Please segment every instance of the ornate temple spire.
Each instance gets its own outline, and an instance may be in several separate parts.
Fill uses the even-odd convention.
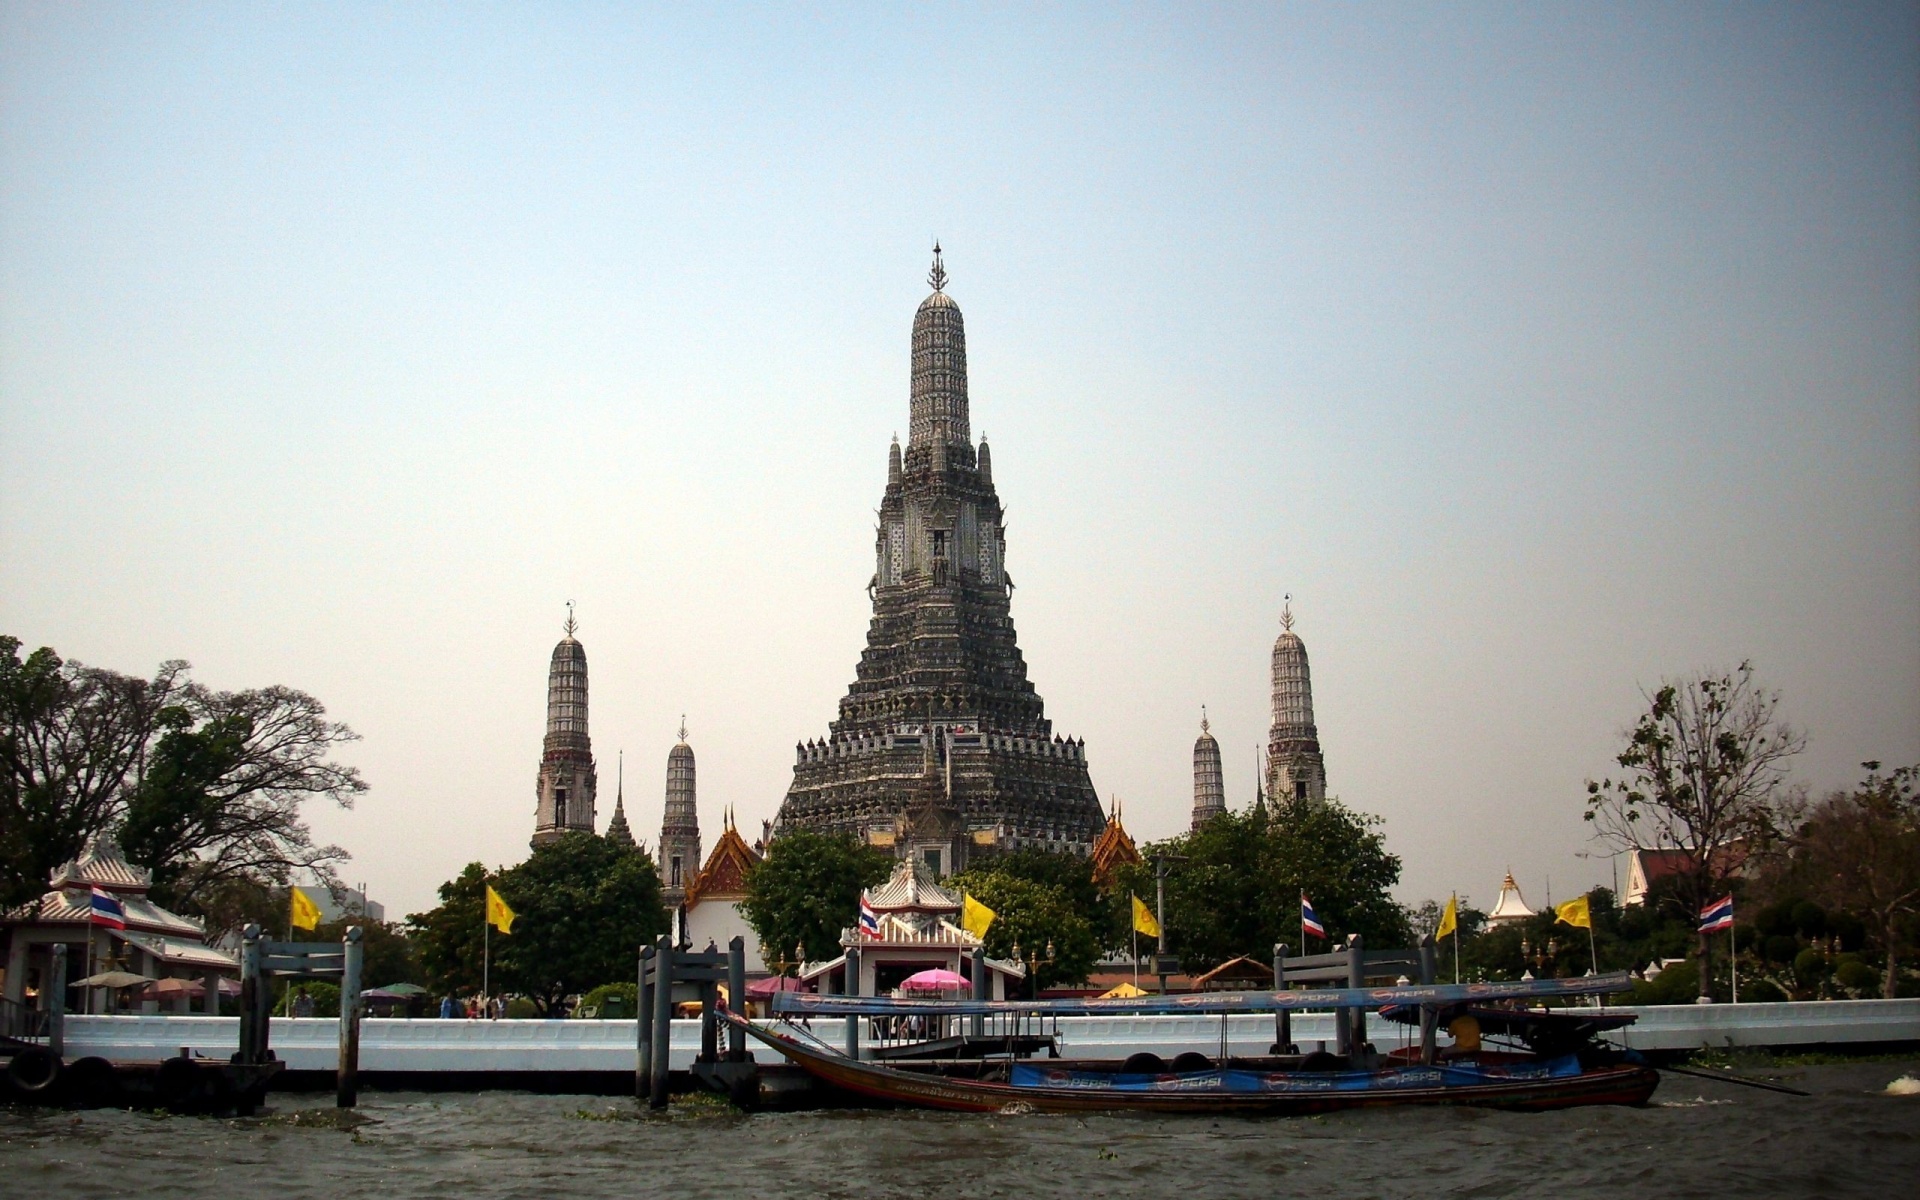
[[[550,663],[546,731],[536,783],[536,826],[532,841],[537,847],[570,831],[594,832],[597,780],[588,727],[588,668],[584,648],[575,636],[578,626],[570,600],[563,638],[554,648]]]
[[[1290,594],[1285,597],[1281,618],[1282,632],[1275,642],[1271,659],[1271,725],[1268,744],[1267,791],[1276,803],[1286,799],[1323,799],[1325,795],[1325,770],[1314,720],[1310,667],[1304,641],[1292,630],[1296,620],[1290,609]]]
[[[1210,819],[1226,811],[1226,805],[1221,752],[1218,742],[1211,734],[1208,720],[1203,706],[1201,732],[1193,747],[1194,790],[1191,827],[1197,830]]]
[[[934,265],[928,280],[935,290],[921,303],[913,323],[910,398],[909,450],[923,446],[942,447],[955,442],[970,442],[965,334],[960,308],[943,291],[947,277],[936,245]]]
[[[617,763],[616,807],[605,837],[610,841],[630,849],[637,848],[624,812],[623,788],[624,762],[624,751],[620,750]]]
[[[659,864],[665,901],[671,907],[683,902],[701,864],[701,840],[697,812],[695,756],[686,740],[687,730],[683,714],[679,731],[679,741],[670,751],[667,768],[664,815],[659,845]]]
[[[1011,613],[1005,520],[984,438],[977,450],[970,439],[965,334],[960,309],[948,293],[944,259],[937,258],[912,324],[910,424],[905,446],[889,448],[886,487],[875,512],[874,569],[868,591],[873,614],[855,676],[823,741],[808,738],[795,746],[794,775],[774,828],[839,832],[916,859],[936,876],[964,868],[972,856],[1029,847],[1088,853],[1106,823],[1079,741],[1055,734],[1019,648]]]

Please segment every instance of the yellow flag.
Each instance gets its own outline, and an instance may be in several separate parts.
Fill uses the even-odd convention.
[[[1556,906],[1556,923],[1564,923],[1577,927],[1592,928],[1588,895],[1584,895]]]
[[[1132,895],[1133,930],[1150,937],[1158,938],[1161,933],[1161,928],[1154,914],[1137,895]]]
[[[503,933],[510,933],[515,917],[514,912],[489,884],[486,888],[486,923],[498,929]]]
[[[1457,893],[1450,897],[1434,934],[1435,941],[1457,933]]]
[[[293,927],[313,931],[321,921],[321,911],[300,887],[291,887],[290,892],[290,901],[291,905],[290,922]]]
[[[962,928],[977,937],[984,938],[990,925],[997,918],[997,913],[970,895],[963,893]]]

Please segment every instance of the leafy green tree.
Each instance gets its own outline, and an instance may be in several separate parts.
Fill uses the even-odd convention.
[[[648,855],[584,831],[575,831],[536,848],[526,861],[503,874],[494,887],[516,914],[511,933],[492,935],[496,991],[516,991],[529,998],[542,1015],[553,1015],[563,999],[635,974],[638,947],[667,930],[656,866]]]
[[[1139,894],[1151,907],[1155,901],[1151,859],[1158,854],[1169,855],[1164,926],[1169,945],[1188,970],[1205,970],[1244,953],[1264,961],[1275,943],[1287,943],[1297,953],[1323,950],[1332,942],[1300,947],[1300,894],[1307,892],[1333,943],[1358,932],[1371,947],[1405,946],[1412,940],[1407,914],[1390,896],[1400,874],[1400,858],[1387,852],[1378,818],[1355,813],[1334,798],[1324,800],[1288,799],[1247,811],[1222,813],[1195,831],[1145,849],[1148,861],[1120,872],[1120,888]]]
[[[453,879],[442,883],[437,890],[441,904],[428,912],[408,916],[409,935],[427,985],[440,994],[467,995],[480,993],[482,986],[484,891],[490,876],[482,863],[470,863]]]
[[[50,872],[79,853],[91,836],[117,830],[130,860],[153,871],[157,901],[207,918],[211,929],[228,929],[229,905],[211,903],[213,897],[232,899],[237,884],[282,888],[302,869],[331,885],[343,849],[315,844],[300,809],[307,800],[323,796],[347,807],[366,786],[356,769],[329,760],[334,748],[357,737],[347,726],[326,720],[324,705],[310,695],[283,686],[221,693],[189,681],[185,662],[165,662],[151,681],[64,661],[46,647],[20,660],[18,639],[0,636],[0,902],[19,903],[40,893]]]
[[[1056,884],[1040,882],[997,868],[960,873],[945,880],[945,886],[965,892],[994,910],[996,915],[984,938],[987,955],[1001,959],[1044,960],[1051,948],[1051,962],[1036,962],[1032,984],[1042,989],[1057,983],[1084,981],[1100,955],[1101,941],[1088,914],[1077,908],[1065,889]]]
[[[0,635],[0,908],[10,908],[40,897],[52,872],[79,854],[90,837],[109,828],[125,809],[126,796],[159,716],[185,685],[186,663],[165,662],[150,682],[64,660],[45,646],[20,659],[18,638]]]
[[[742,910],[760,939],[763,951],[777,959],[803,944],[808,961],[830,960],[840,955],[840,932],[856,922],[861,891],[886,879],[894,865],[891,855],[844,835],[790,829],[774,839],[763,862],[749,875]]]

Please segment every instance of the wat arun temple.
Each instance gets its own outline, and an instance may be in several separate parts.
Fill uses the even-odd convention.
[[[793,777],[775,820],[765,824],[761,844],[748,848],[732,827],[703,867],[695,794],[695,764],[684,726],[668,760],[665,814],[658,846],[664,891],[670,902],[694,910],[702,896],[723,897],[773,837],[798,829],[852,836],[940,877],[966,868],[972,856],[1032,847],[1102,858],[1134,851],[1116,810],[1105,813],[1092,786],[1083,741],[1054,733],[1019,648],[1012,617],[1002,505],[995,490],[988,444],[971,436],[964,325],[936,246],[927,295],[913,319],[908,445],[892,445],[876,534],[868,642],[826,737],[797,744]],[[535,848],[574,832],[594,833],[598,780],[588,728],[588,669],[570,606],[564,637],[553,650],[549,673],[546,735],[535,781]],[[1286,607],[1271,658],[1272,719],[1255,801],[1320,801],[1326,795],[1326,774],[1315,724],[1307,650]],[[1194,751],[1193,829],[1227,811],[1220,748],[1204,720]],[[607,837],[634,846],[619,786]]]
[[[946,275],[936,245],[928,295],[913,322],[908,444],[891,446],[876,538],[871,623],[855,677],[824,737],[797,745],[793,779],[774,823],[774,833],[794,829],[846,833],[929,867],[936,876],[964,868],[973,852],[1037,847],[1088,854],[1107,821],[1090,779],[1082,741],[1055,734],[1021,656],[1011,615],[1002,506],[994,488],[988,444],[970,434],[965,332],[961,310],[945,291]]]

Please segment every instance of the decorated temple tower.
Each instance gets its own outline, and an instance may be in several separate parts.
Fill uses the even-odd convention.
[[[1294,632],[1289,596],[1281,617],[1283,629],[1276,641],[1271,658],[1272,714],[1266,765],[1266,795],[1273,802],[1325,799],[1325,769],[1314,721],[1309,663],[1303,640]]]
[[[1221,750],[1217,741],[1210,733],[1209,723],[1203,711],[1201,732],[1194,745],[1193,756],[1194,788],[1191,828],[1196,830],[1213,817],[1226,811]]]
[[[913,322],[908,445],[891,447],[875,545],[876,560],[867,646],[826,738],[797,745],[794,776],[775,827],[844,831],[946,875],[978,848],[1037,846],[1088,853],[1106,823],[1088,774],[1082,743],[1053,733],[1018,647],[1010,609],[1012,582],[1006,571],[1005,531],[986,442],[971,440],[964,325],[959,307],[944,291],[946,276],[937,245],[926,297]]]
[[[664,813],[659,845],[659,863],[664,901],[670,908],[682,903],[702,864],[696,795],[696,766],[694,753],[687,741],[687,732],[683,718],[677,743],[670,752],[667,767]]]
[[[594,832],[597,779],[588,728],[588,668],[583,646],[574,636],[577,628],[570,603],[564,638],[554,647],[550,663],[547,727],[536,782],[536,826],[531,841],[536,848],[570,831]]]
[[[632,834],[624,810],[624,756],[622,751],[618,759],[616,797],[616,806],[605,836],[610,842],[631,850],[640,848]]]

